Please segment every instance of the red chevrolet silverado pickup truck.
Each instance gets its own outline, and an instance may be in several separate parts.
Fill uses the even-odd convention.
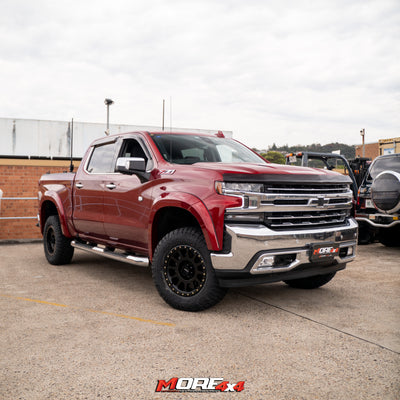
[[[89,251],[107,257],[142,266],[150,266],[155,285],[162,298],[171,306],[181,310],[198,311],[213,306],[223,298],[227,288],[282,281],[295,288],[317,288],[331,280],[337,271],[345,268],[346,263],[354,259],[357,239],[357,224],[351,216],[353,198],[349,178],[334,172],[308,168],[271,164],[242,144],[219,133],[215,135],[205,135],[194,133],[136,132],[105,137],[93,142],[87,151],[76,173],[47,174],[41,177],[39,184],[39,218],[47,261],[55,265],[70,263],[75,248]]]

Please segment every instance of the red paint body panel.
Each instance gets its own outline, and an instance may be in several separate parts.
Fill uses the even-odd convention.
[[[41,233],[44,230],[46,205],[50,203],[55,206],[58,212],[63,233],[67,237],[73,237],[76,233],[74,227],[72,224],[72,212],[73,208],[72,203],[72,187],[75,174],[67,173],[57,174],[44,175],[41,180],[40,187],[39,205],[40,225]]]
[[[73,214],[73,224],[77,232],[79,232],[89,236],[97,235],[105,237],[104,224],[103,225],[104,217],[104,180],[97,176],[90,175],[85,173],[77,174],[77,176],[73,190],[74,205]],[[81,188],[77,188],[76,184],[84,186]]]
[[[104,208],[103,212],[104,222],[104,228],[106,236],[147,253],[148,246],[147,237],[148,223],[153,201],[152,196],[153,187],[152,182],[142,184],[136,175],[132,175],[117,174],[107,179],[104,189]],[[114,184],[116,187],[112,189],[107,188],[106,184]],[[139,202],[139,196],[143,199]]]

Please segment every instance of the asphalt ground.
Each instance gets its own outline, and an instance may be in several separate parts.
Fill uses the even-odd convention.
[[[230,290],[224,300],[212,309],[197,314],[174,310],[164,303],[154,288],[149,269],[140,268],[77,251],[70,266],[50,266],[45,260],[41,243],[0,245],[0,399],[297,399],[375,399],[400,399],[400,393],[400,248],[386,248],[379,244],[358,247],[358,258],[323,288],[310,291],[290,288],[281,283]],[[155,393],[158,381],[174,378],[223,378],[231,384],[244,381],[244,390],[237,392]]]

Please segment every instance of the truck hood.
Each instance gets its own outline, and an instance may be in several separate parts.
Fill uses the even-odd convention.
[[[308,182],[322,182],[326,181],[331,183],[335,182],[342,183],[351,183],[351,179],[347,176],[332,171],[315,168],[301,167],[268,163],[270,164],[252,164],[248,163],[244,164],[199,163],[198,163],[191,166],[194,170],[211,170],[222,174],[224,180],[229,181],[258,181],[263,182],[270,181],[294,181],[299,182],[303,181]]]

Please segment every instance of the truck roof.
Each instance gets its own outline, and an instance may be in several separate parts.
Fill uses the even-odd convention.
[[[182,135],[199,136],[212,137],[225,138],[223,131],[218,131],[213,134],[194,132],[183,132],[161,131],[133,131],[129,132],[119,133],[103,137],[96,139],[92,142],[90,146],[101,144],[111,143],[115,141],[122,136],[135,134],[150,135],[150,136],[155,135]]]

